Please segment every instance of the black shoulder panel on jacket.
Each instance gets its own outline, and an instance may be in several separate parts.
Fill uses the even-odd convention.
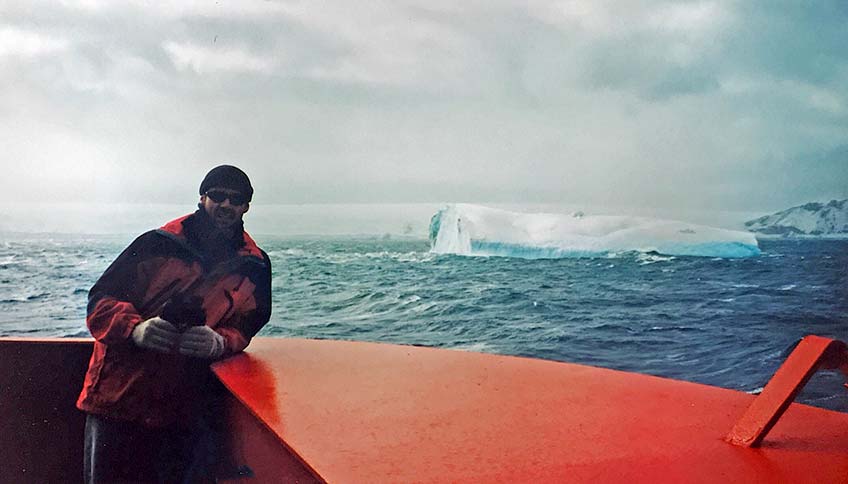
[[[202,259],[202,255],[186,241],[178,237],[172,233],[161,229],[149,232],[157,234],[164,240],[160,241],[161,246],[166,252],[156,255],[169,256],[183,258],[189,255],[193,258]]]
[[[255,313],[251,316],[252,324],[247,329],[247,337],[253,337],[270,320],[271,312],[271,290],[272,274],[270,258],[264,251],[260,249],[263,257],[262,261],[255,257],[248,257],[250,261],[242,266],[250,272],[245,274],[255,285],[254,296],[257,305]]]
[[[271,267],[270,260],[266,253],[260,249],[262,253],[263,259],[253,256],[242,257],[242,262],[239,267],[239,273],[251,280],[257,286],[261,285],[271,272]]]
[[[115,259],[89,291],[88,312],[92,311],[99,300],[106,296],[110,296],[125,301],[138,304],[138,288],[136,282],[138,264],[155,257],[175,257],[185,259],[191,259],[197,256],[186,246],[173,236],[169,237],[158,230],[151,230],[139,236]]]

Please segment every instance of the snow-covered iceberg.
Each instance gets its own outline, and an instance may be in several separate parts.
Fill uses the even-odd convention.
[[[429,239],[433,253],[531,258],[593,257],[632,251],[651,252],[667,255],[739,258],[759,255],[760,251],[754,233],[729,230],[667,220],[625,216],[586,216],[582,214],[520,213],[469,204],[453,204],[441,209],[431,218]]]

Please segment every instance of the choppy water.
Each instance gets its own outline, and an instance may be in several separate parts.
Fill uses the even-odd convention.
[[[761,241],[762,256],[743,259],[723,259],[630,254],[609,258],[540,259],[488,258],[430,254],[427,240],[368,238],[288,239],[258,238],[274,263],[273,316],[261,335],[382,341],[545,358],[659,375],[747,391],[760,389],[787,355],[787,348],[808,333],[848,340],[848,241]],[[132,237],[20,236],[0,240],[0,336],[87,336],[84,321],[87,290]],[[842,388],[843,376],[830,371],[818,373],[798,400],[827,408],[848,411],[848,391]]]

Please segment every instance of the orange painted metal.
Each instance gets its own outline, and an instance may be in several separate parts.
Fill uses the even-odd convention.
[[[649,376],[558,362],[417,347],[355,342],[255,338],[247,353],[214,365],[214,372],[286,449],[327,482],[749,482],[848,483],[848,414],[791,403],[759,449],[744,448],[726,443],[724,435],[755,397],[736,391]]]
[[[250,466],[255,478],[231,482],[434,482],[848,482],[848,414],[791,403],[759,448],[738,447],[725,442],[723,433],[755,398],[740,392],[648,376],[556,362],[424,348],[366,343],[255,338],[247,353],[216,364],[215,371],[233,394],[227,406],[229,460]],[[73,407],[91,351],[91,340],[0,339],[0,482],[73,482],[81,475],[83,415]],[[820,365],[848,369],[841,346],[826,352]]]
[[[74,407],[92,351],[93,340],[66,338],[0,338],[0,483],[35,484],[82,481],[83,475],[83,447],[85,414]],[[280,443],[278,439],[234,397],[228,395],[224,407],[228,431],[223,442],[224,456],[218,467],[219,482],[261,482],[264,475],[267,482],[311,483],[320,481]],[[244,481],[245,476],[237,476],[235,470],[246,463],[257,479]],[[257,378],[253,382],[258,385],[262,378]],[[255,386],[255,390],[262,391],[262,386]]]
[[[241,403],[232,395],[228,395],[224,406],[226,414],[227,430],[223,444],[226,463],[222,463],[218,481],[222,483],[229,482],[236,484],[241,482],[298,483],[317,483],[323,481],[291,451],[254,413]],[[247,367],[234,369],[245,372],[252,384],[252,392],[274,392],[273,387],[274,382],[270,380],[271,373],[264,367],[262,362],[255,362]],[[257,409],[261,414],[272,415],[276,413],[275,401],[268,400],[270,407],[261,407]],[[232,361],[234,365],[239,366],[239,361]],[[240,468],[242,473],[238,474]]]
[[[736,423],[727,438],[731,444],[748,447],[759,447],[763,440],[814,373],[822,366],[829,368],[845,368],[848,363],[848,353],[844,342],[812,335],[804,338],[777,371],[758,397],[753,401],[744,414]]]

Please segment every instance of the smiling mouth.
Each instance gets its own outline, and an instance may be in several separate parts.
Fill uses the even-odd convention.
[[[215,218],[216,222],[220,225],[228,225],[234,221],[235,217],[235,212],[228,210],[222,210],[220,209],[215,212]]]

